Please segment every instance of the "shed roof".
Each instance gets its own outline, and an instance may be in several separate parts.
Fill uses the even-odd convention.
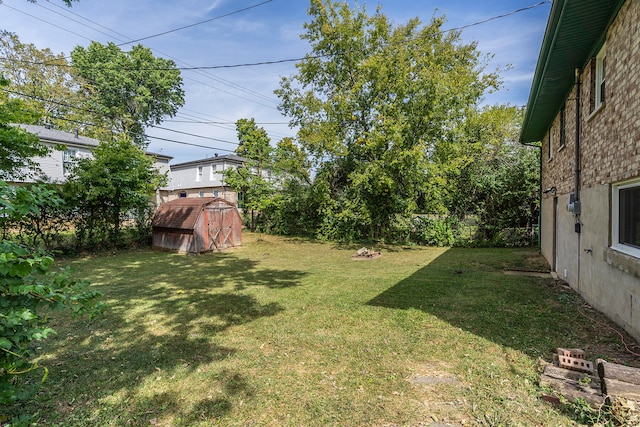
[[[520,137],[520,142],[534,142],[542,140],[573,86],[576,68],[582,69],[603,43],[606,31],[625,0],[555,0],[552,6],[534,76]]]
[[[193,230],[200,214],[205,206],[216,204],[223,204],[228,207],[234,207],[233,204],[221,198],[211,197],[200,197],[196,198],[179,198],[160,205],[152,221],[152,227],[161,228],[167,228],[185,230]]]

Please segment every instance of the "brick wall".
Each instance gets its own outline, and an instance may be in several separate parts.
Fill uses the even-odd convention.
[[[590,64],[586,64],[581,76],[581,189],[588,188],[598,185],[623,181],[631,178],[640,177],[640,24],[640,1],[630,0],[624,4],[606,36],[606,92],[605,104],[595,113],[590,113],[590,101],[593,97],[592,76],[593,70]],[[565,121],[566,143],[564,148],[560,148],[560,113],[558,113],[551,129],[553,142],[552,159],[548,155],[549,133],[543,141],[543,188],[557,186],[557,195],[573,192],[575,143],[575,88],[569,95],[565,104],[566,123]]]

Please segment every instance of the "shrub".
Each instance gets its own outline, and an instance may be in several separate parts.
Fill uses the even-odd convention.
[[[29,360],[33,354],[33,342],[42,340],[55,331],[47,325],[42,309],[69,309],[74,313],[96,313],[99,307],[97,300],[101,294],[90,289],[87,281],[72,280],[69,269],[51,271],[54,258],[40,251],[33,251],[26,246],[4,240],[0,245],[0,404],[6,405],[29,396],[34,390],[19,381],[21,376],[41,368]],[[46,368],[42,368],[44,372],[41,381],[45,381],[47,374]]]
[[[443,246],[451,246],[459,240],[459,221],[452,217],[438,218],[431,218],[424,216],[419,216],[413,219],[413,225],[414,227],[412,235],[415,242],[421,245],[434,246],[442,247]]]

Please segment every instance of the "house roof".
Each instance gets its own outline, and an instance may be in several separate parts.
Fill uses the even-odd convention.
[[[185,230],[193,230],[200,214],[205,206],[216,204],[223,204],[230,207],[235,207],[233,204],[223,199],[214,197],[200,197],[196,198],[179,198],[160,205],[152,221],[152,227],[157,228],[165,228]]]
[[[50,127],[35,125],[19,124],[18,126],[24,129],[28,132],[37,135],[41,141],[56,144],[61,144],[77,146],[85,146],[91,148],[99,145],[100,141],[96,139],[79,135],[78,134],[50,128]],[[150,152],[146,152],[147,155],[151,155],[158,158],[169,160],[173,158],[171,156]]]
[[[573,86],[575,78],[575,69],[582,69],[595,54],[598,48],[603,44],[606,31],[625,0],[554,0],[552,6],[534,76],[520,137],[520,142],[534,142],[542,140]]]
[[[246,160],[244,157],[234,154],[228,154],[226,155],[210,157],[203,159],[196,160],[184,162],[172,165],[171,166],[172,169],[195,166],[193,165],[210,164],[216,162],[229,161],[237,163],[242,163]]]
[[[28,132],[37,135],[42,141],[54,143],[90,146],[93,147],[98,146],[99,140],[92,138],[82,136],[74,133],[53,129],[43,126],[35,125],[19,124],[18,126],[24,129]]]

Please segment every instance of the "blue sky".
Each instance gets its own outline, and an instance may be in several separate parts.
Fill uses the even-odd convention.
[[[300,58],[310,49],[300,38],[307,17],[308,0],[272,0],[252,8],[265,0],[79,0],[69,9],[59,0],[40,0],[35,4],[22,0],[0,0],[0,28],[16,33],[21,41],[67,54],[77,45],[87,46],[91,41],[119,43],[153,35],[208,20],[212,21],[141,41],[158,56],[173,59],[179,67],[231,65]],[[160,126],[172,130],[150,129],[146,134],[178,142],[151,139],[149,150],[171,156],[176,163],[225,154],[235,149],[237,141],[234,123],[239,118],[253,118],[265,128],[274,142],[286,136],[294,136],[295,131],[287,127],[287,119],[277,111],[278,100],[273,93],[281,78],[295,73],[294,61],[278,64],[222,69],[182,71],[187,102],[176,117],[167,120]],[[402,24],[416,16],[426,23],[435,15],[446,15],[444,29],[457,28],[503,15],[510,15],[462,29],[462,37],[465,42],[477,41],[480,52],[492,56],[489,69],[502,69],[503,88],[485,97],[485,103],[526,104],[551,3],[538,0],[380,0],[361,2],[371,14],[379,4],[383,12],[396,24]],[[250,9],[227,16],[221,16],[246,8]],[[210,148],[196,147],[188,144],[202,145]],[[516,13],[510,13],[523,8],[529,8]],[[132,45],[122,45],[126,51]]]

